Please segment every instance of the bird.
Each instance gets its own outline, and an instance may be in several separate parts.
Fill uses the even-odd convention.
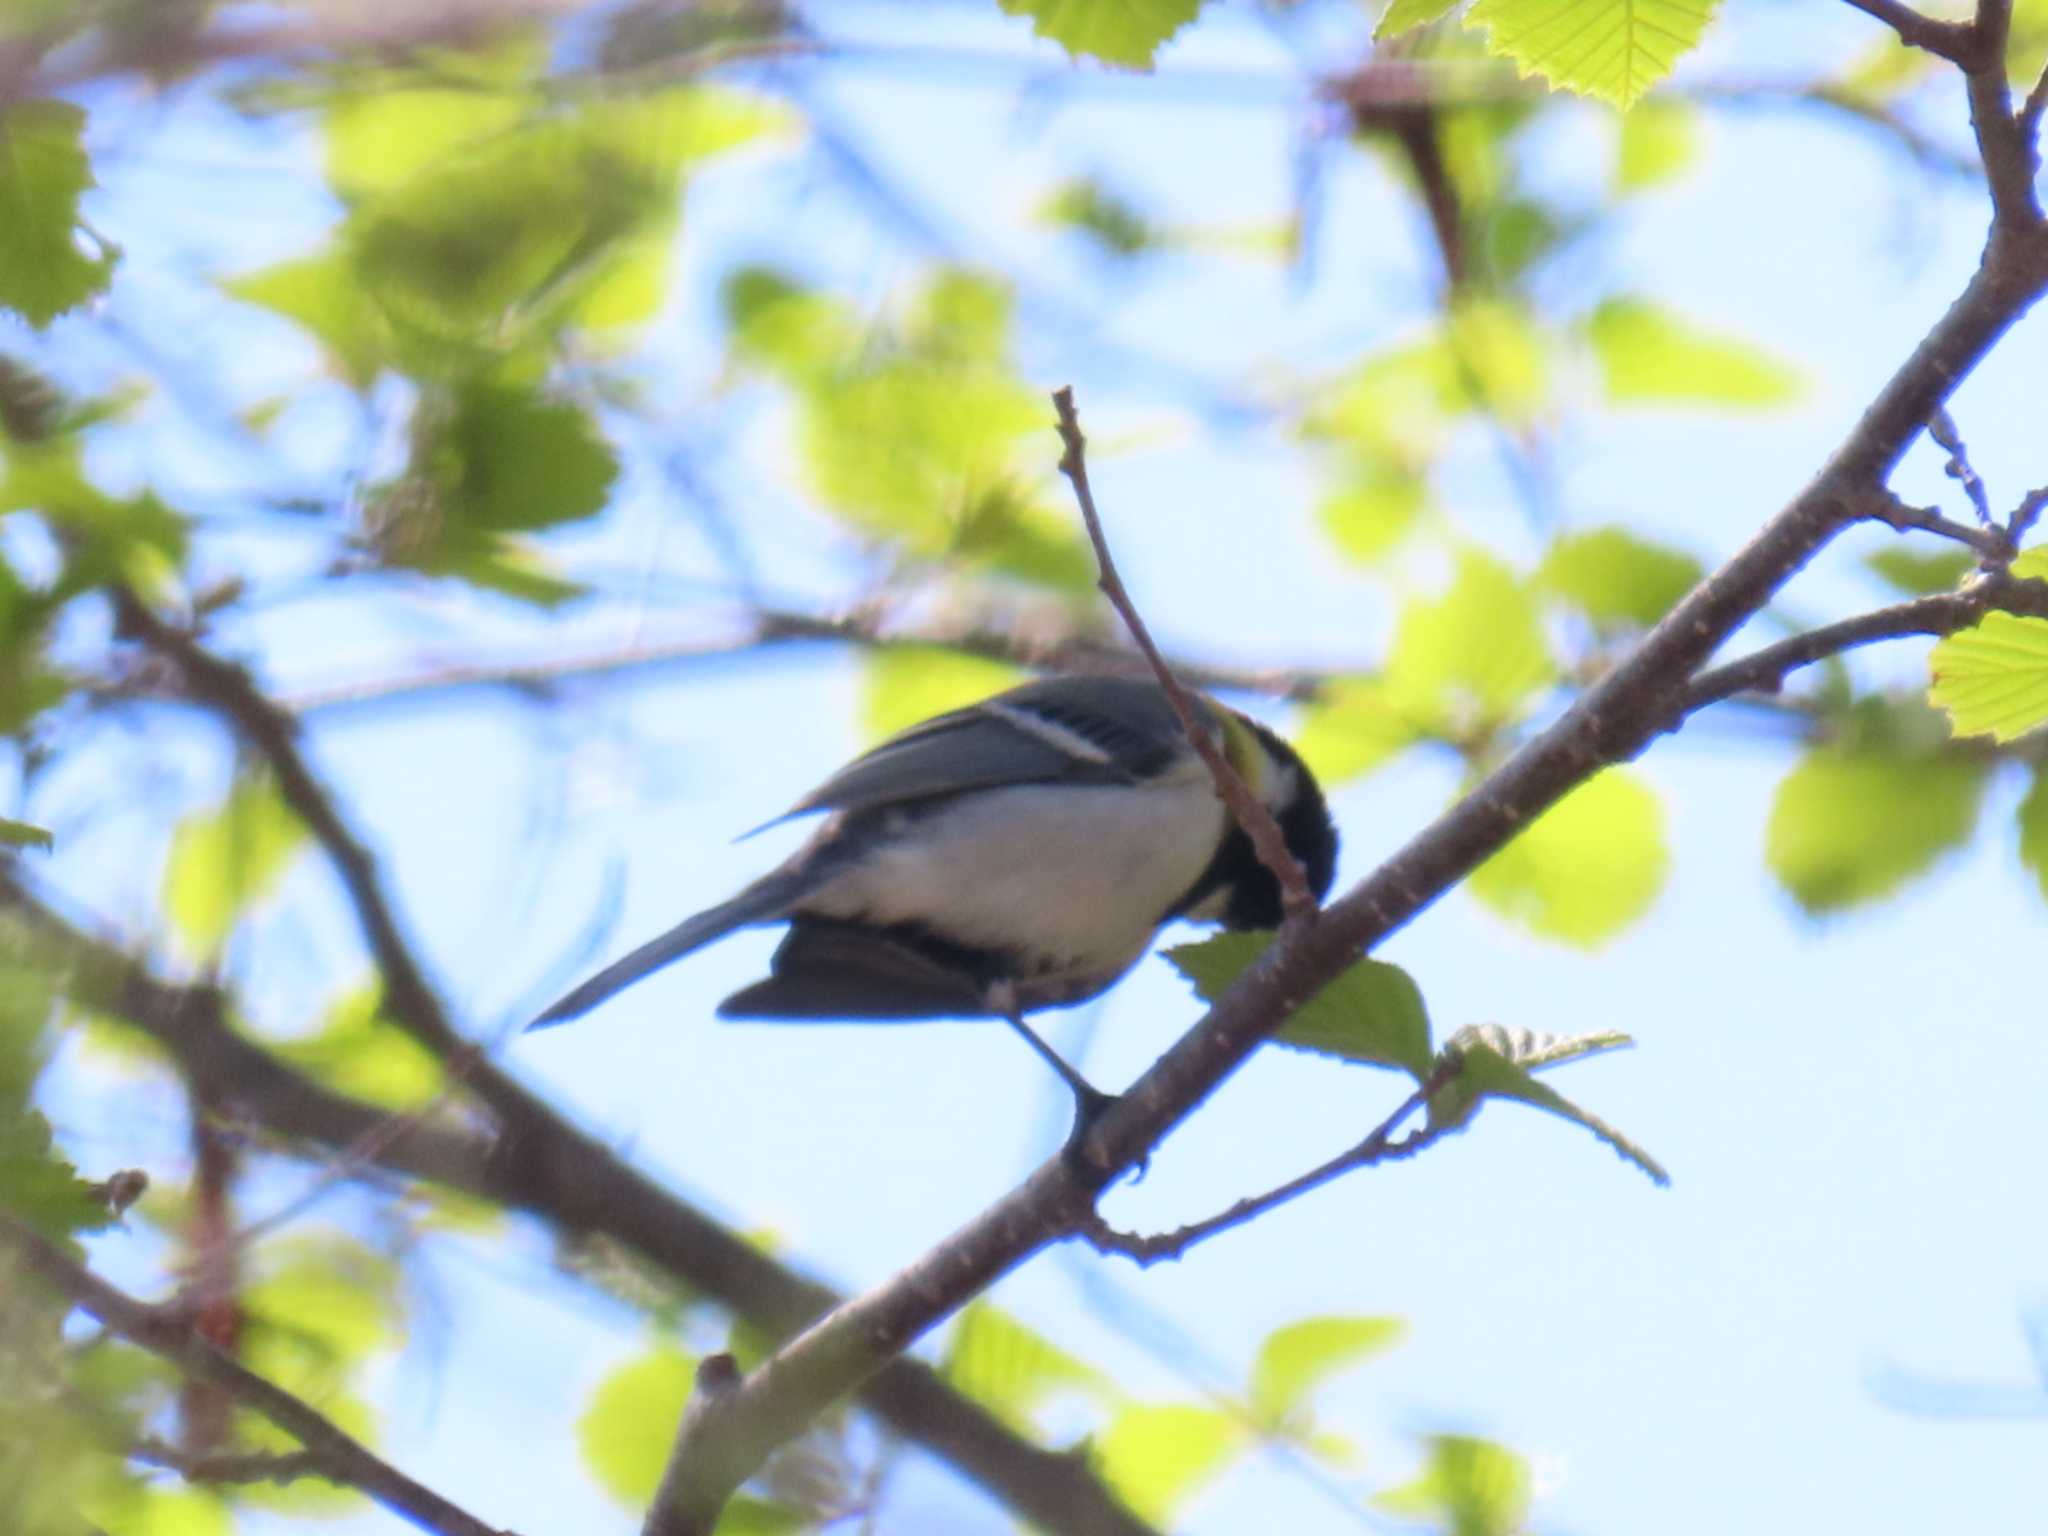
[[[1156,680],[1075,674],[1035,680],[907,728],[855,759],[776,820],[825,813],[813,835],[789,858],[724,901],[694,914],[596,973],[537,1015],[529,1030],[576,1020],[634,982],[742,928],[787,923],[764,978],[728,996],[716,1010],[726,1020],[891,1021],[995,1017],[1014,1027],[1074,1091],[1079,1129],[1110,1102],[1042,1040],[1023,1015],[1096,998],[1134,966],[1163,926],[1179,918],[1241,930],[1279,927],[1283,914],[1280,881],[1261,863]],[[1266,725],[1200,694],[1189,694],[1197,719],[1275,821],[1319,902],[1332,883],[1339,841],[1321,787],[1295,750]]]

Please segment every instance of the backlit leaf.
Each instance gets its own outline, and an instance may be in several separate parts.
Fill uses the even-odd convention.
[[[1370,678],[1338,678],[1324,685],[1313,702],[1305,708],[1292,744],[1321,782],[1330,784],[1365,775],[1420,739],[1420,730],[1399,712],[1399,702],[1379,680]]]
[[[1428,1015],[1419,987],[1398,966],[1366,957],[1357,961],[1295,1011],[1274,1038],[1277,1043],[1364,1064],[1401,1068],[1420,1078],[1427,1073],[1433,1058]],[[1204,1002],[1213,1003],[1262,955],[1273,939],[1269,932],[1223,933],[1164,951],[1167,959],[1191,982]]]
[[[269,775],[253,774],[239,779],[222,805],[188,816],[173,833],[163,881],[163,908],[187,951],[202,958],[216,954],[243,913],[274,891],[306,839],[303,825],[284,803]]]
[[[1397,1344],[1408,1330],[1401,1320],[1388,1317],[1321,1317],[1301,1320],[1275,1329],[1262,1341],[1253,1366],[1249,1401],[1255,1415],[1266,1425],[1277,1426],[1298,1412],[1315,1389],[1330,1377]]]
[[[1541,936],[1591,948],[1607,941],[1648,912],[1668,875],[1669,855],[1664,841],[1662,807],[1653,789],[1625,769],[1609,767],[1565,796],[1468,877],[1467,888],[1485,906]]]
[[[1708,332],[1645,300],[1617,297],[1603,303],[1589,319],[1588,335],[1610,401],[1618,405],[1690,405],[1736,409],[1769,408],[1789,402],[1802,391],[1801,377],[1795,369],[1754,344]]]
[[[1527,1465],[1520,1457],[1493,1442],[1461,1435],[1434,1435],[1429,1440],[1430,1451],[1424,1470],[1412,1482],[1376,1495],[1371,1503],[1378,1509],[1402,1519],[1422,1523],[1449,1536],[1518,1536],[1523,1531],[1530,1501],[1531,1479]]]
[[[1781,883],[1808,912],[1824,912],[1869,902],[1888,895],[1930,867],[1942,853],[1965,842],[1972,829],[1985,776],[1983,766],[1955,754],[1912,754],[1824,744],[1809,751],[1780,783],[1769,820],[1766,841],[1766,862]]]
[[[1661,1186],[1670,1183],[1667,1172],[1646,1150],[1595,1115],[1583,1109],[1531,1075],[1534,1067],[1515,1060],[1516,1036],[1495,1026],[1468,1026],[1456,1032],[1446,1046],[1446,1056],[1454,1052],[1463,1060],[1459,1073],[1430,1101],[1429,1118],[1433,1126],[1457,1125],[1467,1120],[1485,1098],[1507,1098],[1540,1108],[1583,1127]],[[1616,1044],[1616,1036],[1594,1037],[1600,1044],[1552,1059],[1567,1059]]]
[[[2044,897],[2048,897],[2048,769],[2037,765],[2033,771],[2030,787],[2018,810],[2019,853],[2023,865],[2033,872]]]
[[[1374,28],[1375,39],[1386,39],[1437,20],[1455,8],[1461,0],[1392,0]]]
[[[1027,1431],[1032,1413],[1047,1396],[1063,1388],[1080,1389],[1099,1396],[1111,1389],[1106,1376],[984,1300],[966,1307],[949,1340],[941,1373],[948,1383],[997,1414],[1014,1429]]]
[[[638,1358],[613,1370],[599,1383],[577,1425],[578,1441],[586,1464],[604,1490],[625,1507],[636,1512],[644,1508],[656,1490],[684,1410],[694,1386],[695,1360],[671,1344],[660,1343]]]
[[[1160,46],[1195,18],[1204,0],[998,0],[1005,15],[1031,17],[1034,34],[1059,43],[1070,55],[1133,69],[1149,69]]]
[[[0,844],[15,847],[29,847],[48,851],[54,846],[53,834],[46,829],[27,823],[0,817]]]
[[[344,378],[357,389],[366,389],[392,357],[393,343],[382,309],[362,286],[351,262],[331,249],[295,258],[225,281],[222,286],[230,295],[269,309],[299,324],[321,343]]]
[[[1466,26],[1487,30],[1489,50],[1513,60],[1520,74],[1542,74],[1555,85],[1627,106],[1671,72],[1678,59],[1697,44],[1715,10],[1714,0],[1476,0],[1466,15]]]
[[[1319,520],[1335,545],[1346,555],[1362,564],[1373,565],[1397,548],[1418,522],[1427,502],[1426,486],[1420,477],[1401,468],[1359,456],[1324,497],[1318,509]]]
[[[1095,1461],[1104,1479],[1141,1519],[1163,1526],[1174,1523],[1174,1516],[1200,1485],[1218,1476],[1228,1458],[1249,1441],[1247,1431],[1234,1417],[1219,1410],[1186,1404],[1133,1404],[1121,1409],[1094,1441]]]
[[[1696,156],[1699,136],[1697,112],[1689,103],[1661,98],[1642,102],[1619,116],[1616,164],[1613,179],[1614,191],[1624,195],[1645,190],[1678,176]]]
[[[1537,586],[1564,599],[1598,626],[1650,627],[1696,585],[1705,573],[1695,558],[1650,542],[1622,528],[1608,527],[1561,535],[1554,540],[1535,576]]]
[[[1515,719],[1534,693],[1554,679],[1555,671],[1532,588],[1492,555],[1469,549],[1460,553],[1452,586],[1439,598],[1411,600],[1402,610],[1382,682],[1399,714],[1453,741],[1485,734]]]
[[[1935,645],[1929,661],[1933,680],[1928,699],[1948,713],[1957,736],[1986,734],[2003,743],[2048,722],[2048,620],[1991,611],[1974,627],[1946,637]]]
[[[863,664],[860,727],[865,737],[878,740],[942,713],[974,703],[1026,680],[1028,673],[1007,663],[934,647],[895,646],[870,651]]]
[[[1973,557],[1964,551],[1936,550],[1923,552],[1900,545],[1890,545],[1867,556],[1864,563],[1895,590],[1906,596],[1928,595],[1957,589],[1973,567]]]
[[[330,1007],[317,1032],[309,1038],[283,1042],[276,1047],[277,1053],[332,1090],[397,1111],[417,1110],[432,1101],[446,1082],[437,1058],[381,1013],[382,990],[373,983],[352,988]]]
[[[0,109],[0,309],[11,309],[39,328],[105,289],[114,261],[110,252],[88,255],[81,244],[79,197],[95,183],[82,140],[85,112],[70,102],[36,98]]]

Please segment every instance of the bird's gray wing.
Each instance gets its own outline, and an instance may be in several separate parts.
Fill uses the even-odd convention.
[[[874,747],[803,799],[788,815],[824,810],[863,810],[972,789],[1031,783],[1130,783],[1161,771],[1180,742],[1179,731],[1163,693],[1152,683],[1120,678],[1060,678],[1031,683],[920,724]]]
[[[899,1021],[986,1016],[990,1011],[977,978],[886,932],[850,924],[798,917],[771,959],[771,976],[728,997],[717,1010],[721,1019],[761,1021]]]

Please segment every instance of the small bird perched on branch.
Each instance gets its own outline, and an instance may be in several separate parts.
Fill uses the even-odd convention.
[[[1062,677],[1029,683],[907,729],[850,763],[786,814],[831,813],[792,857],[724,902],[694,915],[596,974],[541,1013],[530,1029],[576,1019],[638,979],[742,927],[789,923],[766,978],[726,998],[717,1011],[725,1019],[894,1021],[993,1016],[1009,1021],[1073,1088],[1084,1123],[1108,1101],[1024,1024],[1025,1012],[1092,999],[1125,974],[1165,923],[1180,918],[1246,930],[1280,925],[1281,887],[1230,814],[1157,683],[1122,678]],[[1318,900],[1328,893],[1338,842],[1322,792],[1297,753],[1265,726],[1197,694],[1194,707],[1243,781],[1271,813]]]

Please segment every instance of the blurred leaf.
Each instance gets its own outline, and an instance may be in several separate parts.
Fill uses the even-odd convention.
[[[1671,404],[1731,408],[1770,408],[1795,399],[1804,387],[1798,371],[1754,344],[1701,331],[1661,307],[1640,299],[1614,298],[1603,302],[1588,321],[1588,334],[1609,400],[1615,404]]]
[[[2018,810],[2019,853],[2023,865],[2033,872],[2044,897],[2048,897],[2048,766],[2036,765],[2032,771],[2030,787]]]
[[[0,817],[0,844],[15,847],[31,847],[47,851],[54,847],[53,834],[46,829],[27,823]]]
[[[1410,1483],[1375,1496],[1373,1506],[1396,1517],[1430,1524],[1450,1536],[1517,1536],[1525,1527],[1532,1483],[1525,1461],[1496,1443],[1467,1436],[1437,1435],[1429,1437],[1429,1455],[1423,1472]]]
[[[1467,27],[1486,29],[1490,51],[1514,60],[1519,75],[1541,74],[1553,84],[1626,107],[1669,74],[1679,58],[1697,44],[1714,12],[1713,0],[1509,0],[1475,0],[1465,17]]]
[[[1302,1320],[1274,1329],[1261,1344],[1253,1366],[1250,1394],[1252,1411],[1264,1426],[1276,1427],[1297,1414],[1317,1387],[1337,1373],[1392,1347],[1404,1337],[1408,1327],[1399,1319],[1387,1317],[1321,1317]]]
[[[1612,184],[1616,195],[1628,195],[1659,185],[1682,173],[1697,155],[1699,135],[1697,110],[1681,101],[1660,98],[1642,102],[1619,116],[1616,164]]]
[[[1121,1409],[1094,1441],[1095,1460],[1103,1477],[1139,1518],[1161,1526],[1172,1524],[1175,1513],[1201,1484],[1218,1476],[1226,1460],[1248,1441],[1246,1429],[1228,1414],[1214,1409],[1182,1404],[1132,1404]]]
[[[1355,962],[1329,984],[1296,1009],[1274,1038],[1277,1043],[1364,1064],[1404,1069],[1421,1079],[1434,1061],[1428,1017],[1419,988],[1401,969],[1386,962],[1365,958]],[[1228,932],[1165,950],[1165,957],[1192,983],[1203,1002],[1213,1004],[1268,948],[1274,935],[1264,932]]]
[[[1042,223],[1085,236],[1108,255],[1128,259],[1153,247],[1159,239],[1156,231],[1135,206],[1115,195],[1096,179],[1081,177],[1062,182],[1037,204],[1036,217]]]
[[[1649,542],[1620,527],[1605,527],[1561,535],[1553,541],[1534,579],[1537,586],[1566,600],[1597,626],[1650,627],[1702,580],[1705,571],[1694,557]]]
[[[1419,731],[1397,713],[1397,703],[1383,684],[1372,678],[1339,678],[1326,683],[1304,712],[1293,742],[1297,750],[1322,783],[1333,784],[1368,773],[1419,740]]]
[[[350,260],[330,248],[313,255],[287,260],[223,282],[222,287],[230,295],[271,310],[299,324],[321,343],[343,376],[356,389],[365,391],[392,357],[393,342],[381,308],[363,287]]]
[[[1437,20],[1450,13],[1462,0],[1391,0],[1374,29],[1374,39],[1383,40]]]
[[[2048,0],[2014,0],[2008,27],[2006,66],[2009,78],[2017,84],[2023,84],[2040,79],[2048,65]]]
[[[278,1054],[332,1090],[397,1111],[417,1110],[432,1101],[446,1082],[438,1058],[382,1015],[382,989],[373,982],[352,988],[330,1006],[317,1031],[309,1038],[284,1042],[274,1048]]]
[[[941,1373],[946,1382],[996,1414],[1013,1429],[1028,1434],[1032,1414],[1049,1395],[1063,1388],[1079,1389],[1100,1398],[1114,1389],[1102,1372],[1056,1346],[1008,1314],[981,1300],[965,1308],[949,1339]]]
[[[1992,611],[1973,627],[1948,636],[1936,643],[1930,657],[1932,681],[1928,699],[1949,714],[1956,736],[1989,734],[1998,742],[2010,741],[2048,721],[2048,621]]]
[[[251,773],[237,779],[224,803],[186,817],[173,832],[163,878],[163,907],[185,949],[198,958],[216,956],[241,915],[274,891],[306,839],[304,826],[285,804],[269,774]]]
[[[83,433],[72,429],[37,443],[15,443],[6,452],[4,474],[0,474],[0,512],[34,509],[66,536],[66,561],[55,591],[46,597],[24,592],[17,580],[8,584],[37,623],[61,600],[115,580],[126,580],[148,595],[160,595],[187,548],[187,520],[147,491],[124,497],[110,496],[87,477],[83,467]]]
[[[1661,889],[1669,869],[1661,805],[1653,789],[1623,768],[1607,768],[1569,793],[1471,874],[1466,884],[1473,896],[1495,912],[1541,936],[1591,948],[1608,941],[1647,912]]]
[[[1660,1186],[1669,1185],[1669,1175],[1646,1150],[1596,1116],[1573,1103],[1531,1075],[1534,1068],[1628,1043],[1626,1037],[1608,1033],[1557,1044],[1558,1037],[1531,1034],[1482,1025],[1461,1027],[1445,1046],[1446,1055],[1456,1052],[1462,1059],[1461,1071],[1431,1099],[1428,1122],[1434,1127],[1458,1126],[1467,1120],[1486,1097],[1511,1099],[1551,1112],[1588,1130]],[[1525,1064],[1515,1058],[1523,1041],[1534,1041],[1550,1053]]]
[[[1419,520],[1427,501],[1425,482],[1417,475],[1361,455],[1354,458],[1319,504],[1319,518],[1326,533],[1346,556],[1363,564],[1373,565],[1400,545]]]
[[[446,457],[443,470],[455,513],[464,525],[500,532],[543,529],[590,517],[602,510],[617,472],[617,460],[590,413],[578,404],[549,397],[529,386],[476,382],[457,391],[454,414],[434,451]]]
[[[599,1383],[576,1427],[585,1463],[606,1492],[629,1510],[642,1510],[656,1491],[684,1409],[694,1386],[695,1360],[671,1344],[660,1343],[638,1358],[613,1370]]]
[[[115,260],[110,252],[88,257],[80,246],[79,197],[95,183],[82,142],[85,112],[72,103],[43,99],[23,101],[0,110],[0,308],[13,309],[39,329],[105,289]]]
[[[1027,680],[1028,673],[1006,663],[935,647],[893,646],[869,651],[863,663],[859,722],[863,736],[872,741],[887,737],[937,715],[972,704]]]
[[[1866,556],[1864,564],[1902,595],[1912,597],[1956,590],[1974,567],[1973,557],[1966,552],[1942,550],[1921,552],[1893,544]]]
[[[1885,107],[1895,98],[1924,82],[1946,63],[1927,51],[1908,47],[1889,28],[1880,28],[1871,43],[1837,77],[1832,88],[1846,99]]]
[[[111,1482],[83,1501],[81,1513],[110,1536],[228,1536],[234,1525],[232,1509],[218,1494],[199,1488],[123,1481]]]
[[[345,80],[325,109],[326,170],[337,195],[352,200],[390,190],[474,143],[509,132],[543,101],[538,92],[510,86],[484,89],[472,84],[455,87],[394,88],[369,81]],[[449,61],[462,57],[450,51]]]
[[[1398,713],[1446,739],[1460,741],[1488,733],[1514,720],[1534,693],[1554,679],[1555,672],[1533,593],[1509,568],[1488,554],[1470,548],[1459,553],[1453,584],[1440,598],[1412,600],[1401,611],[1383,681],[1386,695]]]
[[[587,595],[587,586],[555,574],[546,556],[513,537],[483,534],[468,538],[446,539],[430,558],[415,563],[420,570],[457,578],[475,587],[548,609]]]
[[[998,0],[1005,15],[1030,17],[1034,35],[1057,42],[1074,58],[1088,57],[1116,66],[1142,70],[1151,68],[1158,48],[1196,17],[1203,0]]]
[[[1822,745],[1807,752],[1779,785],[1768,824],[1765,860],[1782,885],[1809,912],[1831,911],[1883,898],[1932,866],[1943,852],[1964,842],[1973,827],[1985,775],[1983,766],[1954,754],[1915,755],[1843,745]]]
[[[95,1196],[93,1183],[80,1177],[73,1165],[55,1150],[49,1123],[40,1112],[26,1106],[25,1097],[12,1102],[0,1101],[0,1208],[47,1236],[60,1240],[79,1233],[102,1230],[116,1222],[105,1201]]]
[[[262,1274],[243,1289],[242,1301],[246,1317],[243,1345],[245,1363],[289,1389],[322,1396],[343,1386],[368,1355],[398,1342],[404,1334],[396,1263],[354,1239],[336,1235],[293,1235],[273,1242],[264,1252]]]
[[[763,267],[742,267],[727,276],[721,285],[720,302],[738,354],[748,363],[780,373],[787,382],[797,385],[820,383],[861,341],[860,329],[837,301],[804,287],[782,273]]]
[[[815,1528],[812,1518],[802,1511],[773,1501],[740,1494],[729,1500],[721,1511],[712,1536],[788,1536]]]

